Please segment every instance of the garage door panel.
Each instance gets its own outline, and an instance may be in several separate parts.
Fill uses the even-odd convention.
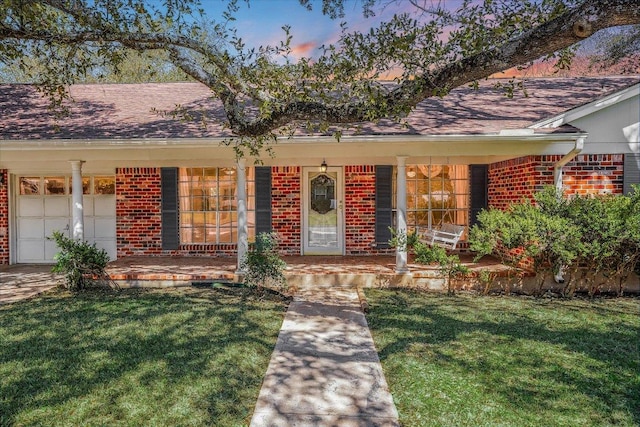
[[[104,239],[105,238],[114,238],[116,234],[116,218],[101,218],[97,217],[94,218],[95,224],[95,237]]]
[[[44,222],[42,218],[21,218],[19,221],[19,239],[41,239],[45,236],[44,229]]]
[[[20,197],[18,201],[18,212],[21,217],[40,217],[44,216],[44,208],[43,199],[40,197],[26,197]]]
[[[52,261],[54,258],[55,254],[59,252],[59,249],[54,241],[46,240],[45,243],[45,251],[44,255],[46,261]]]
[[[94,198],[95,216],[114,216],[116,211],[116,201],[114,196],[103,196]]]
[[[109,255],[110,260],[112,261],[116,259],[117,258],[116,253],[117,253],[116,248],[116,243],[114,240],[110,239],[111,240],[96,240],[95,243],[97,248],[106,250]]]
[[[20,242],[19,249],[19,258],[20,262],[43,262],[45,249],[42,243],[42,240],[24,240]]]
[[[45,218],[44,222],[45,224],[44,230],[45,232],[45,237],[50,237],[54,231],[59,231],[69,237],[69,218]]]
[[[45,216],[70,216],[70,203],[68,197],[56,196],[51,196],[49,197],[45,197],[44,199],[45,213],[44,211]]]
[[[94,214],[94,205],[93,207],[94,202],[94,198],[89,196],[84,196],[83,200],[84,214],[85,218],[88,216],[93,216]]]
[[[84,222],[84,236],[85,240],[90,240],[95,236],[94,227],[95,219],[92,217],[87,218],[85,215]]]

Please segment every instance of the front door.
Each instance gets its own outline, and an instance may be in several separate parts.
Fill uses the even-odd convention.
[[[303,177],[303,255],[344,255],[343,196],[343,183],[342,168],[336,167],[330,167],[324,172],[319,171],[318,168],[303,168]]]

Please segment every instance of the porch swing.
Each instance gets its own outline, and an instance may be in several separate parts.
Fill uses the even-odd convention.
[[[463,234],[465,227],[453,223],[454,221],[456,204],[455,193],[449,174],[449,166],[443,165],[438,173],[427,182],[429,186],[428,191],[423,194],[422,201],[428,207],[427,212],[430,217],[428,221],[430,227],[423,232],[420,237],[423,242],[431,246],[437,245],[448,250],[455,250]],[[432,227],[435,222],[437,228]],[[421,172],[426,175],[424,172],[421,167]]]

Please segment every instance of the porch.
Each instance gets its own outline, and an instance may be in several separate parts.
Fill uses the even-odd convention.
[[[285,274],[291,287],[296,288],[313,285],[334,286],[379,287],[389,286],[420,287],[437,290],[442,289],[443,283],[437,266],[429,266],[413,263],[410,257],[408,265],[411,274],[399,274],[395,272],[395,256],[289,256],[284,258],[287,265]],[[109,275],[121,287],[160,287],[187,286],[200,282],[236,282],[240,279],[236,272],[236,260],[232,257],[128,257],[111,262],[107,268]],[[14,265],[0,265],[0,299],[12,301],[35,295],[56,285],[63,280],[62,275],[51,273],[51,264],[16,264]],[[500,273],[509,269],[493,257],[485,257],[475,264],[470,254],[461,254],[460,258],[462,263],[475,273],[484,270]]]
[[[290,287],[297,288],[314,285],[335,286],[378,287],[397,286],[438,290],[444,289],[445,285],[438,266],[417,264],[410,258],[408,264],[409,274],[397,274],[395,256],[289,256],[283,257],[287,265],[285,276]],[[236,272],[237,268],[236,259],[232,257],[126,257],[110,263],[107,270],[113,280],[119,285],[125,287],[157,287],[186,286],[201,282],[237,282],[241,279]],[[474,263],[472,254],[460,254],[461,263],[468,267],[471,272],[470,277],[476,276],[479,271],[486,270],[500,274],[506,272],[509,268],[492,257],[485,257]],[[466,288],[474,284],[470,282],[461,285]]]

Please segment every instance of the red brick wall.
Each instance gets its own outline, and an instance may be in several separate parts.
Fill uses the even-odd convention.
[[[345,225],[346,231],[345,238],[346,254],[351,255],[365,255],[379,252],[371,246],[375,243],[375,166],[346,166],[344,170],[345,176]]]
[[[489,207],[505,209],[509,204],[532,198],[534,193],[547,185],[553,184],[553,164],[559,160],[561,156],[528,156],[490,164],[489,169],[488,202]]]
[[[600,155],[581,155],[566,165],[563,169],[563,186],[568,194],[623,194],[624,168],[624,156],[620,154],[602,154]]]
[[[278,235],[279,241],[279,250],[282,254],[291,255],[299,255],[301,251],[301,167],[272,167],[272,230]]]
[[[8,194],[8,174],[7,170],[0,170],[0,189],[0,265],[5,264],[9,264],[9,214],[8,207],[9,203]]]
[[[558,155],[528,156],[491,164],[489,168],[489,206],[502,209],[506,208],[510,203],[518,202],[525,198],[532,198],[533,194],[541,189],[546,185],[553,185],[554,165],[563,157]],[[623,188],[623,168],[624,160],[623,155],[604,154],[600,155],[580,155],[563,167],[563,185],[567,194],[600,194],[605,193],[622,194]]]
[[[156,255],[161,253],[161,181],[159,168],[117,168],[116,173],[116,215],[117,257],[140,255]]]

